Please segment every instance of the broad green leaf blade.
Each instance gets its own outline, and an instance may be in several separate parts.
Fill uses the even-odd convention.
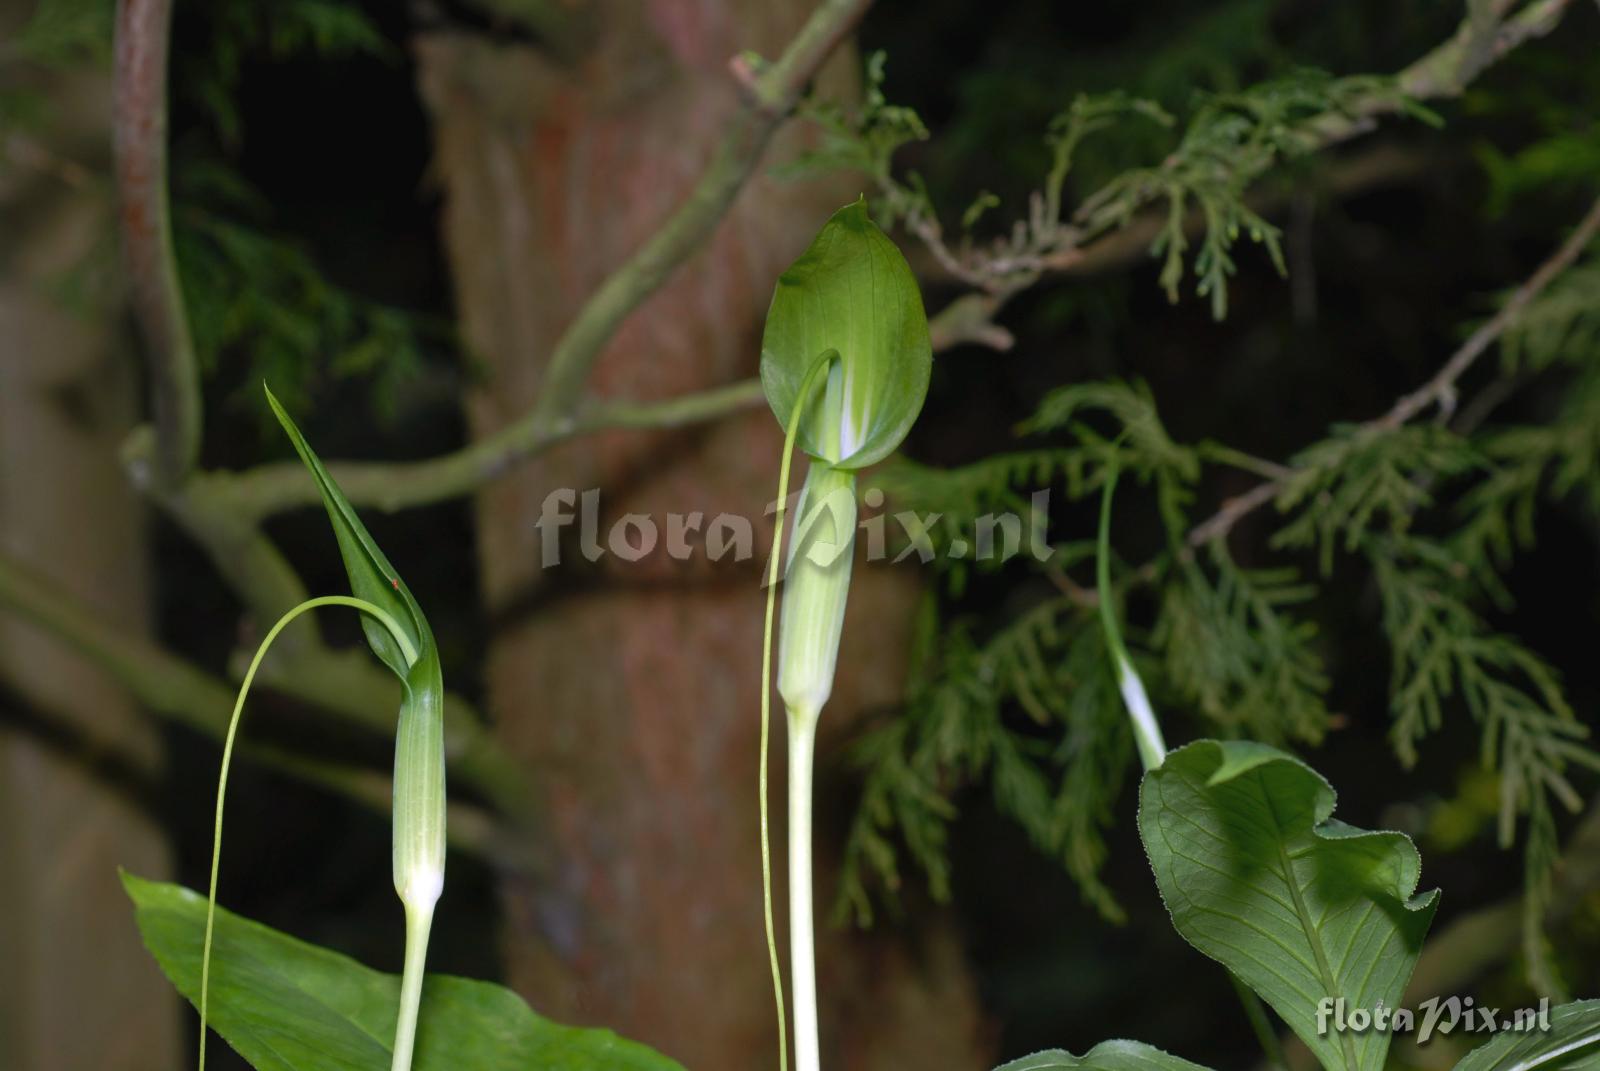
[[[1261,744],[1201,740],[1169,754],[1163,766],[1147,773],[1141,785],[1139,829],[1162,896],[1177,930],[1196,948],[1230,968],[1276,1010],[1326,1067],[1340,1071],[1380,1071],[1390,1039],[1384,1031],[1318,1033],[1318,1010],[1324,1000],[1344,999],[1348,1009],[1394,1008],[1401,997],[1437,906],[1437,891],[1415,896],[1421,860],[1411,840],[1399,833],[1362,831],[1330,819],[1336,794],[1320,775],[1292,756]]]
[[[1124,1040],[1110,1040],[1097,1045],[1082,1057],[1060,1050],[1040,1052],[1002,1065],[996,1071],[1140,1071],[1207,1071],[1202,1066],[1174,1056],[1144,1043]]]
[[[271,408],[314,479],[326,507],[347,570],[353,594],[384,609],[407,631],[422,661],[433,654],[434,642],[426,620],[403,580],[370,536],[349,502],[269,388],[265,392]],[[401,650],[381,625],[363,617],[363,629],[374,652],[404,681],[410,669]]]
[[[219,909],[210,996],[211,1025],[258,1071],[389,1071],[400,982],[397,976],[374,971],[344,956],[296,939]],[[488,983],[430,974],[424,992],[414,1071],[683,1071],[677,1063],[608,1031],[561,1026],[536,1015],[515,993]],[[137,922],[147,946],[179,991],[193,1003],[197,994],[206,899],[177,885],[150,882],[124,873],[123,882],[136,907]]]
[[[1600,1067],[1600,1000],[1587,1000],[1556,1006],[1549,1011],[1549,1029],[1500,1033],[1486,1044],[1471,1052],[1456,1065],[1455,1071],[1597,1071]]]
[[[926,317],[915,278],[900,251],[869,218],[864,198],[835,212],[806,252],[779,278],[769,310],[763,340],[761,376],[767,398],[781,425],[786,427],[805,375],[819,356],[832,349],[840,355],[827,384],[802,421],[798,438],[804,452],[853,471],[877,462],[898,447],[922,408],[931,372],[932,353]]]

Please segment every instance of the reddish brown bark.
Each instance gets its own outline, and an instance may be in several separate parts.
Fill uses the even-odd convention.
[[[158,879],[168,876],[171,857],[159,823],[97,765],[108,755],[133,778],[159,777],[160,735],[121,687],[89,659],[10,613],[0,613],[0,715],[0,737],[0,1067],[22,1071],[154,1071],[175,1066],[182,1050],[177,998],[140,942],[116,869]],[[111,94],[105,76],[91,71],[21,72],[8,70],[0,91],[25,90],[50,103],[52,125],[23,141],[37,166],[0,166],[0,219],[6,220],[0,259],[0,550],[80,599],[107,625],[135,635],[148,631],[143,512],[118,463],[118,449],[135,421],[139,388],[133,358],[120,338],[121,295],[102,288],[85,289],[81,308],[56,298],[61,280],[95,262],[109,208],[101,186],[79,179],[105,168]],[[8,40],[32,5],[0,2],[0,40]],[[38,734],[27,727],[40,722],[53,730]]]
[[[540,505],[551,489],[604,487],[601,531],[624,512],[664,514],[727,511],[757,519],[757,547],[771,538],[760,519],[774,487],[781,439],[765,411],[696,432],[619,433],[570,445],[486,489],[478,503],[483,590],[497,628],[489,665],[490,704],[502,741],[527,763],[544,806],[551,870],[537,881],[507,883],[505,944],[511,981],[543,1012],[570,1021],[607,1025],[659,1047],[698,1071],[774,1064],[775,1027],[761,929],[755,773],[761,609],[757,561],[674,563],[660,549],[643,562],[586,564],[569,542],[560,570],[541,569]],[[697,177],[737,97],[727,59],[747,47],[774,56],[807,13],[797,2],[659,0],[599,6],[600,38],[575,68],[548,66],[535,51],[440,35],[420,43],[423,91],[436,123],[440,175],[447,195],[446,231],[464,329],[487,374],[468,406],[473,434],[488,435],[525,412],[536,395],[546,354],[582,300],[674,209]],[[725,383],[755,372],[761,320],[776,276],[856,187],[850,180],[791,184],[768,178],[764,167],[793,153],[796,130],[786,131],[706,248],[623,327],[590,379],[599,394],[644,399]],[[831,1067],[984,1066],[975,998],[951,935],[930,931],[914,955],[899,937],[824,933],[821,960],[825,1054]],[[858,711],[894,701],[903,677],[910,578],[864,568],[853,593],[841,679],[825,720],[823,750]],[[825,76],[836,91],[851,85],[850,61]]]

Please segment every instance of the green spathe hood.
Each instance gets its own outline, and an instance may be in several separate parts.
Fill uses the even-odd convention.
[[[806,453],[850,472],[880,461],[898,447],[921,410],[929,383],[932,355],[927,322],[916,280],[900,250],[869,218],[864,198],[835,212],[803,255],[778,278],[762,341],[761,377],[766,396],[781,425],[786,426],[807,372],[821,354],[834,350],[839,358],[829,370],[826,387],[810,402],[800,424],[798,443]]]

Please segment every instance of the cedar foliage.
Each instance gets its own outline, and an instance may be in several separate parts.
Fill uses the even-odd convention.
[[[1560,996],[1565,989],[1540,928],[1559,851],[1556,815],[1579,811],[1600,759],[1555,667],[1522,640],[1491,623],[1514,599],[1504,579],[1517,554],[1532,547],[1543,511],[1574,506],[1595,520],[1600,497],[1600,242],[1525,308],[1499,342],[1499,363],[1460,400],[1452,389],[1412,421],[1338,424],[1282,463],[1260,461],[1214,440],[1183,442],[1168,432],[1149,388],[1116,380],[1074,383],[1051,391],[1016,429],[1016,447],[948,469],[897,459],[874,477],[891,510],[938,516],[922,538],[943,583],[925,598],[905,705],[854,747],[861,793],[847,845],[837,916],[866,925],[904,889],[908,861],[937,900],[951,896],[950,836],[964,798],[977,789],[1076,881],[1087,904],[1113,922],[1125,914],[1102,876],[1109,830],[1133,768],[1133,749],[1095,623],[1096,598],[1131,603],[1131,651],[1161,705],[1190,719],[1185,734],[1255,739],[1311,749],[1337,727],[1318,615],[1334,586],[1369,585],[1377,592],[1369,614],[1388,645],[1390,741],[1398,768],[1417,767],[1441,733],[1476,733],[1480,763],[1496,780],[1493,822],[1501,846],[1520,845],[1525,864],[1525,974],[1539,991]],[[1262,177],[1294,171],[1314,144],[1307,132],[1347,118],[1365,101],[1437,127],[1441,118],[1382,77],[1292,70],[1256,84],[1195,96],[1181,124],[1162,102],[1118,92],[1079,96],[1044,125],[1042,164],[1026,218],[992,240],[979,237],[982,223],[999,215],[1000,197],[980,190],[948,243],[925,178],[895,169],[896,150],[938,136],[910,109],[887,102],[883,55],[868,58],[866,103],[858,113],[813,109],[824,143],[803,165],[864,171],[877,190],[877,211],[957,273],[969,267],[994,289],[1034,285],[1048,273],[1036,261],[1113,232],[1154,207],[1161,219],[1147,253],[1161,264],[1157,283],[1175,303],[1192,290],[1219,320],[1229,315],[1228,288],[1245,240],[1286,274],[1281,232],[1252,205]],[[1060,542],[1049,561],[970,556],[998,512],[1027,516],[1031,494],[1046,488],[1074,503],[1094,496],[1113,456],[1142,483],[1163,532],[1163,549],[1144,562],[1118,564],[1114,592],[1092,591],[1091,546]],[[1239,563],[1228,534],[1200,526],[1222,503],[1202,492],[1230,468],[1271,482],[1270,501],[1245,524],[1268,526],[1267,555]],[[1559,127],[1512,157],[1487,154],[1496,197],[1572,177],[1563,152],[1571,130]],[[1094,138],[1138,127],[1107,155],[1119,159],[1163,130],[1171,141],[1070,200],[1075,154]],[[1499,396],[1553,378],[1563,400],[1545,421],[1490,423]],[[1004,613],[966,611],[963,597],[976,570],[1009,578]]]

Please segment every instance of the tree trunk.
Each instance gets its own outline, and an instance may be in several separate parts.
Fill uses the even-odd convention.
[[[0,737],[0,1065],[18,1071],[167,1071],[179,1061],[177,1002],[140,942],[116,868],[164,878],[170,862],[160,827],[103,768],[102,757],[118,755],[125,783],[153,775],[158,759],[158,735],[116,684],[86,661],[24,623],[0,616],[0,679],[6,687]],[[0,544],[126,629],[147,628],[140,509],[117,464],[118,447],[132,424],[138,388],[114,296],[101,292],[78,295],[86,307],[70,310],[55,288],[108,253],[100,247],[109,225],[107,191],[77,166],[106,167],[109,89],[104,76],[55,74],[28,88],[48,97],[54,120],[48,146],[21,133],[0,131],[0,331]],[[13,24],[20,12],[0,10],[0,25]]]
[[[541,800],[551,868],[537,880],[505,881],[505,948],[510,980],[542,1012],[567,1021],[605,1025],[658,1047],[697,1071],[742,1071],[775,1063],[775,1023],[762,934],[755,795],[761,622],[759,572],[771,531],[762,511],[773,495],[782,438],[767,411],[680,433],[615,433],[574,443],[498,481],[478,498],[482,590],[495,627],[487,680],[500,738],[527,766]],[[463,331],[486,376],[468,403],[473,434],[489,435],[530,408],[552,345],[585,298],[683,201],[737,101],[727,60],[746,48],[774,57],[809,11],[795,0],[658,0],[595,5],[599,35],[581,60],[561,68],[532,49],[443,34],[419,42],[424,96],[432,113],[447,205],[445,225]],[[619,331],[590,378],[596,394],[647,400],[730,382],[755,373],[761,322],[776,276],[858,186],[849,181],[782,183],[764,172],[797,147],[792,128],[777,143],[712,240]],[[830,1068],[984,1065],[974,992],[951,934],[931,927],[914,953],[899,936],[833,933],[825,927],[819,956],[825,1057]],[[569,537],[560,568],[541,567],[541,503],[554,488],[602,488],[598,541],[624,513],[648,514],[666,544],[668,513],[734,514],[755,521],[755,557],[744,562],[672,559],[664,545],[633,563],[612,552],[592,566]],[[910,578],[863,568],[853,592],[840,680],[824,724],[823,754],[855,714],[896,700],[905,670]],[[837,92],[854,84],[853,60],[839,60],[821,81]],[[782,762],[774,765],[775,825],[782,829]],[[774,727],[775,758],[782,759],[781,712]],[[826,872],[817,881],[823,906],[831,886]]]

